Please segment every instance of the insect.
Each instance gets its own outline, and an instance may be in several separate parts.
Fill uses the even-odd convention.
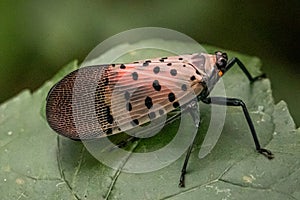
[[[236,64],[244,73],[251,83],[265,77],[264,74],[253,78],[244,65],[239,59],[235,57],[228,61],[228,54],[218,51],[213,54],[200,53],[151,59],[125,64],[115,64],[91,66],[85,67],[72,72],[66,76],[52,87],[47,97],[46,114],[47,120],[51,128],[62,135],[75,140],[82,139],[89,139],[105,137],[135,128],[145,124],[152,120],[172,111],[180,107],[188,107],[195,99],[190,99],[188,94],[193,93],[197,96],[196,101],[201,101],[207,104],[215,104],[229,106],[236,106],[241,107],[243,111],[255,144],[256,150],[270,159],[274,157],[271,151],[261,148],[255,129],[246,106],[242,100],[236,98],[218,97],[210,97],[210,92],[221,77],[232,67]],[[185,175],[188,162],[193,147],[192,143],[188,149],[181,173],[179,187],[185,187]],[[82,117],[78,118],[74,113],[80,113]],[[74,97],[74,91],[78,91],[77,98]],[[94,118],[92,121],[88,119],[92,114]],[[75,99],[79,99],[80,103],[76,103]]]

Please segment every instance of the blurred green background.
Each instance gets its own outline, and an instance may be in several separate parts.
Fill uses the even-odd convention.
[[[282,99],[287,102],[295,121],[299,126],[300,120],[300,109],[298,104],[300,100],[299,67],[300,58],[299,54],[300,0],[283,1],[268,0],[264,1],[215,0],[207,1],[182,1],[178,0],[168,1],[149,0],[145,1],[107,1],[82,0],[78,1],[47,1],[29,0],[23,1],[13,0],[0,2],[0,103],[15,95],[23,89],[27,88],[34,90],[55,74],[63,65],[75,59],[82,61],[85,57],[96,45],[109,37],[122,31],[134,28],[152,26],[170,28],[184,33],[193,38],[201,44],[209,44],[260,57],[263,63],[263,69],[271,80],[273,92],[276,102]]]

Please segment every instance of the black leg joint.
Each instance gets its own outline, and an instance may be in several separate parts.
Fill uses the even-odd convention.
[[[262,74],[253,78],[252,77],[252,81],[251,79],[250,82],[251,84],[258,80],[261,80],[268,77],[266,75],[265,73]]]

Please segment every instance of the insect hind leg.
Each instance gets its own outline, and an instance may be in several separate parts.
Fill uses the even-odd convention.
[[[194,140],[193,142],[189,147],[187,151],[186,157],[181,171],[181,174],[179,182],[179,187],[185,187],[185,178],[186,170],[189,159],[190,156],[193,148]]]
[[[226,72],[232,67],[236,64],[237,64],[247,77],[252,84],[254,82],[261,79],[266,78],[266,74],[264,73],[258,76],[254,77],[252,77],[252,76],[249,72],[245,66],[238,58],[235,57],[228,61],[228,62],[225,68],[225,72],[224,73]]]
[[[181,172],[179,183],[179,187],[185,187],[185,177],[187,165],[192,151],[195,140],[196,137],[195,136],[192,142],[188,148],[185,159]],[[200,125],[200,120],[197,116],[199,113],[197,106],[196,107],[197,102],[196,100],[192,100],[186,105],[185,110],[187,112],[189,112],[192,117],[195,124],[198,128]]]
[[[202,100],[204,103],[209,104],[213,104],[231,106],[238,106],[242,107],[243,111],[252,135],[256,148],[257,151],[265,156],[269,159],[273,159],[274,157],[273,153],[269,150],[262,148],[261,147],[252,121],[247,108],[245,104],[242,100],[234,98],[218,97],[209,97],[207,98]]]

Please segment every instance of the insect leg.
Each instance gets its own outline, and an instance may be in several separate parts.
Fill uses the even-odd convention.
[[[262,148],[261,148],[255,129],[251,119],[249,113],[245,104],[242,100],[234,98],[218,97],[208,97],[202,100],[202,101],[207,104],[213,104],[231,106],[241,106],[243,110],[244,114],[251,132],[256,148],[257,151],[265,156],[269,159],[275,158],[272,152],[266,149]]]
[[[181,174],[179,182],[179,187],[185,187],[185,179],[186,169],[188,162],[190,156],[193,148],[193,142],[189,147],[187,151],[186,157],[181,171]]]
[[[184,163],[182,168],[181,173],[179,184],[179,187],[185,187],[185,177],[187,165],[192,151],[195,140],[196,137],[195,136],[191,144],[188,148]],[[198,117],[196,116],[200,113],[196,113],[194,112],[198,112],[197,106],[196,105],[197,101],[192,100],[188,105],[187,103],[186,111],[190,113],[193,119],[193,120],[197,127],[201,126],[200,125],[200,121]]]
[[[258,76],[254,77],[251,76],[251,75],[245,66],[238,58],[235,57],[228,61],[228,62],[225,68],[225,72],[224,73],[229,70],[233,65],[234,67],[234,64],[237,64],[247,77],[251,83],[256,82],[254,81],[259,80],[263,78],[266,78],[266,74],[262,74]]]

